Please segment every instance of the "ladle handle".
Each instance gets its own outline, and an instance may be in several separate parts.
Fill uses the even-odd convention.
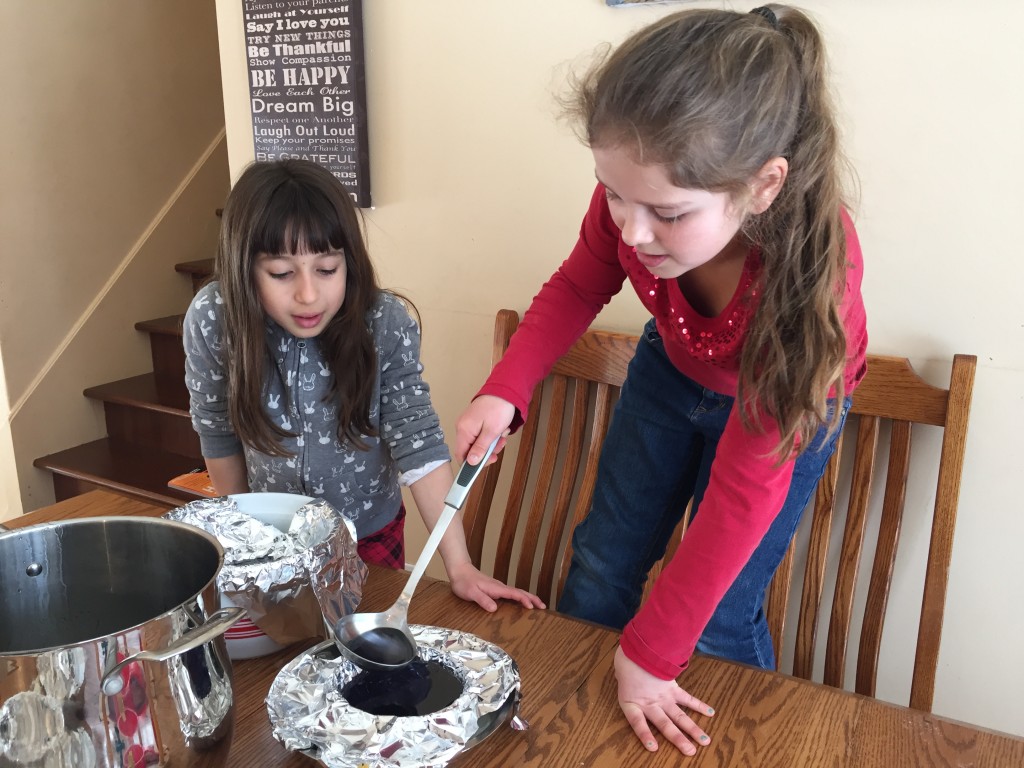
[[[481,460],[475,465],[464,462],[445,500],[445,508],[434,527],[396,604],[408,603],[447,529],[464,502],[473,483],[486,465],[500,438],[500,436],[490,444]]]

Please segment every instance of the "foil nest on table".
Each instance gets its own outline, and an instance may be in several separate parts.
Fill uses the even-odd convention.
[[[244,513],[232,498],[225,496],[194,501],[168,512],[164,517],[200,528],[216,537],[225,550],[224,564],[217,576],[217,587],[236,604],[245,609],[252,620],[276,642],[283,644],[324,635],[323,621],[332,627],[343,616],[355,611],[361,599],[368,568],[358,555],[355,525],[324,499],[315,499],[301,506],[295,513],[288,531],[283,532]]]
[[[469,633],[429,626],[411,625],[421,659],[445,665],[463,682],[463,692],[452,704],[429,715],[413,716],[374,715],[353,707],[340,692],[362,670],[339,654],[331,641],[319,644],[288,663],[275,678],[266,700],[274,736],[288,749],[300,751],[330,768],[442,768],[455,756],[483,740],[508,719],[517,731],[528,727],[518,716],[520,681],[518,666],[503,649]]]

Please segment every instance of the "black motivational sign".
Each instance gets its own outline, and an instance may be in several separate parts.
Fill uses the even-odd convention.
[[[357,206],[370,207],[370,196],[361,0],[243,0],[243,8],[255,155],[256,160],[299,158],[313,161],[330,169],[348,188]]]

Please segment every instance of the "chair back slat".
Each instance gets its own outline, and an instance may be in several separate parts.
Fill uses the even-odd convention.
[[[538,577],[537,592],[545,601],[555,601],[552,591],[554,576],[562,549],[562,542],[566,532],[566,525],[574,492],[580,475],[575,469],[579,467],[584,445],[585,434],[588,420],[588,386],[578,381],[574,389],[570,425],[564,448],[563,471],[555,500],[552,506],[549,524]]]
[[[852,618],[854,593],[863,545],[878,438],[878,417],[862,416],[859,421],[852,474],[849,504],[839,560],[826,649],[824,676],[824,683],[838,687],[843,685],[850,626]]]
[[[515,583],[518,588],[530,590],[533,567],[549,497],[556,464],[562,440],[563,416],[565,412],[568,379],[561,375],[553,375],[550,386],[549,411],[544,427],[546,433],[541,460],[534,477],[534,488],[531,502],[523,531],[523,538],[520,548],[520,556],[517,565]]]
[[[833,454],[830,458],[815,493],[812,522],[806,553],[806,559],[794,651],[793,674],[808,680],[812,677],[818,629],[821,613],[821,601],[824,588],[827,560],[835,506],[835,496],[843,445],[843,435],[839,434]],[[777,663],[781,656],[783,631],[780,625],[773,633]],[[772,584],[772,591],[785,588],[788,593],[788,587],[777,575]],[[791,550],[795,549],[795,539],[791,544]]]
[[[579,493],[570,524],[570,532],[582,521],[589,511],[596,483],[598,462],[603,442],[609,427],[613,406],[617,398],[621,384],[615,385],[601,382],[591,386],[594,401],[591,434],[587,449]],[[571,536],[568,536],[562,556],[555,598],[556,602],[563,589],[572,554]]]
[[[863,617],[858,654],[855,690],[863,695],[874,697],[883,629],[905,505],[906,487],[909,474],[911,443],[911,424],[905,421],[893,421],[889,443],[889,458],[885,481],[885,489],[871,575]]]
[[[795,538],[790,543],[773,579],[768,592],[765,609],[766,616],[776,656],[776,666],[779,666],[779,656],[786,627],[788,610],[793,574],[796,546]]]
[[[532,398],[527,419],[521,430],[515,464],[507,501],[502,519],[495,557],[494,578],[507,583],[511,566],[511,559],[532,464],[539,426],[539,418],[542,402],[542,387],[538,386]]]
[[[910,707],[930,711],[934,693],[934,687],[953,539],[959,496],[976,364],[976,356],[956,355],[954,359],[948,396],[948,419],[945,425],[939,463],[939,474],[918,635],[918,639],[910,701]]]

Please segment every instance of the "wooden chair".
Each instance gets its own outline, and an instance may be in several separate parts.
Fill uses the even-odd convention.
[[[515,465],[498,535],[492,575],[500,580],[533,590],[553,607],[561,591],[571,556],[570,533],[589,511],[601,446],[610,422],[611,413],[639,338],[607,331],[587,331],[557,363],[544,385],[539,385],[532,396],[527,421],[513,440],[518,440]],[[481,567],[484,539],[503,462],[510,458],[506,449],[476,482],[467,500],[463,518],[472,562]],[[501,359],[520,318],[514,310],[500,310],[497,315],[493,343],[492,364]],[[514,573],[511,564],[518,551]]]
[[[943,431],[909,705],[918,710],[931,711],[949,568],[976,361],[975,356],[955,355],[948,389],[932,386],[918,376],[905,358],[868,355],[867,375],[855,391],[851,413],[857,417],[847,424],[816,492],[800,602],[792,674],[809,680],[812,676],[839,469],[845,443],[854,442],[849,498],[827,633],[823,683],[843,688],[858,569],[865,552],[865,531],[873,485],[884,480],[878,535],[861,626],[855,684],[856,693],[874,697],[883,626],[904,510],[912,440],[912,428],[914,424],[940,426]],[[778,659],[782,648],[795,551],[795,539],[770,586],[766,612]],[[887,470],[875,472],[881,422],[890,422]]]
[[[855,441],[849,503],[828,630],[824,682],[842,688],[858,570],[864,543],[881,421],[891,421],[888,462],[877,545],[875,549],[857,659],[856,692],[874,696],[882,629],[901,525],[909,467],[912,423],[934,425],[944,429],[910,704],[917,709],[930,711],[976,358],[957,354],[948,390],[923,382],[904,358],[869,355],[867,376],[856,390],[850,419],[816,492],[795,642],[793,674],[810,680],[812,673],[843,442]],[[571,556],[571,531],[588,512],[595,482],[597,461],[614,404],[639,337],[591,329],[556,365],[549,377],[534,393],[527,422],[520,431],[513,472],[497,539],[492,574],[500,580],[532,590],[553,606],[560,594]],[[507,449],[476,483],[466,504],[464,519],[471,558],[481,567],[486,530]],[[794,564],[795,539],[770,588],[765,611],[777,653],[781,653]],[[501,358],[520,319],[513,310],[500,310],[496,318],[492,364]],[[685,519],[674,535],[665,558],[649,573],[648,588],[673,553],[685,526]]]

